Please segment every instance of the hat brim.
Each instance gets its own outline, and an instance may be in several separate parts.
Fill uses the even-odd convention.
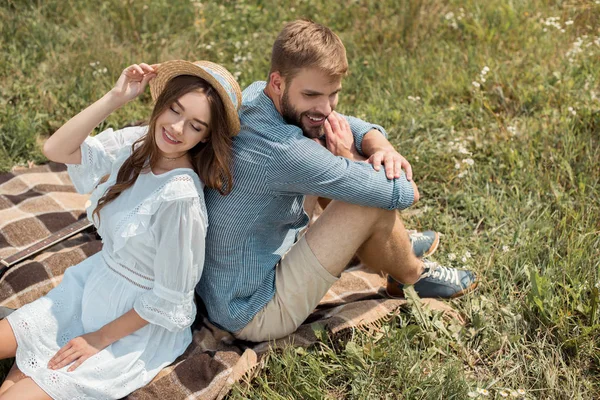
[[[241,92],[237,83],[225,68],[213,63],[199,61],[198,64],[183,60],[172,60],[161,63],[157,69],[157,76],[149,82],[151,94],[154,101],[158,98],[163,91],[167,83],[176,76],[185,75],[190,75],[200,77],[209,83],[217,92],[221,98],[226,110],[228,123],[231,130],[231,136],[237,135],[240,130],[240,123],[237,110],[241,104]],[[226,79],[233,80],[232,85],[238,100],[238,105],[233,103],[228,93],[219,81],[208,72],[202,68],[203,64],[212,69],[220,69],[221,74]]]

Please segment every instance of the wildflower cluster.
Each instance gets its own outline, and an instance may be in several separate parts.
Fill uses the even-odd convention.
[[[559,17],[547,17],[549,18],[539,20],[541,21],[539,22],[544,26],[543,31],[543,32],[547,32],[549,27],[550,28],[554,28],[562,33],[566,33],[566,29],[559,23],[560,19]],[[574,21],[570,20],[569,20],[565,22],[565,26],[572,25]]]
[[[497,390],[497,394],[502,398],[509,398],[507,397],[513,398],[526,399],[526,391],[523,389],[512,390],[510,389],[501,389]],[[486,397],[491,394],[489,390],[481,388],[478,388],[474,391],[467,392],[470,398],[477,398]]]
[[[411,100],[411,101],[416,103],[420,101],[422,99],[418,96],[408,96],[408,99]]]
[[[595,52],[600,51],[600,36],[592,38],[587,35],[583,35],[577,38],[565,55],[570,63],[574,63],[579,56],[583,55],[587,52],[587,56],[593,56]]]
[[[510,125],[506,127],[506,130],[513,136],[514,136],[518,135],[518,131],[516,125]]]
[[[444,18],[447,24],[453,29],[458,29],[459,27],[458,22],[465,18],[465,12],[463,8],[460,8],[457,14],[451,11],[445,14]]]
[[[92,72],[93,76],[95,76],[108,73],[108,69],[105,67],[100,67],[100,63],[99,61],[95,61],[88,64],[95,70]]]
[[[468,265],[469,261],[472,257],[471,253],[468,250],[464,252],[460,259],[463,265],[462,268],[464,269],[468,269]],[[448,257],[448,260],[452,262],[457,260],[458,257],[456,253],[449,253],[447,257]]]
[[[467,144],[465,140],[451,140],[448,144],[448,150],[451,152],[455,152],[463,156],[472,156],[472,152],[471,152],[466,148]],[[462,170],[458,175],[459,178],[462,178],[467,175],[468,171],[467,168],[472,166],[475,164],[474,160],[470,157],[465,157],[459,162],[457,161],[454,166],[456,170]],[[470,137],[466,139],[473,139]],[[466,166],[465,170],[463,168]]]
[[[472,85],[476,88],[480,88],[482,84],[486,82],[486,76],[490,71],[489,67],[485,66],[484,66],[479,75],[479,79],[472,82]]]
[[[242,41],[244,42],[236,41],[234,44],[237,52],[234,55],[233,61],[235,65],[236,70],[233,74],[237,80],[241,74],[240,70],[247,70],[251,73],[251,68],[244,65],[248,62],[252,61],[253,57],[251,52],[247,52],[244,55],[244,50],[249,44],[248,40]],[[254,33],[253,37],[256,38],[258,37],[258,33]]]

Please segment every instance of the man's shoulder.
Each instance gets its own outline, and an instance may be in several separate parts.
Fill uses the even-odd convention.
[[[239,113],[241,124],[241,130],[238,138],[247,138],[257,135],[269,141],[277,143],[284,143],[295,140],[302,136],[301,129],[293,125],[288,124],[277,110],[271,99],[264,92],[267,83],[263,81],[258,81],[247,87],[243,92],[243,102]]]

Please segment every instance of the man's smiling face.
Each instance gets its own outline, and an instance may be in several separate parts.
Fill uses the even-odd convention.
[[[285,83],[283,94],[280,101],[281,107],[281,114],[287,123],[300,127],[307,138],[318,138],[324,134],[324,124],[325,120],[337,105],[339,93],[341,89],[341,77],[333,77],[317,69],[302,69],[298,74]]]

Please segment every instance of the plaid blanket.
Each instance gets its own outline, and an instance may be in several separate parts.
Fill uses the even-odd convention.
[[[200,315],[194,326],[193,342],[182,356],[158,375],[151,383],[131,394],[128,399],[219,399],[224,397],[234,383],[258,369],[261,357],[271,348],[291,345],[308,346],[316,341],[315,327],[324,328],[334,335],[349,329],[376,325],[404,304],[405,300],[385,299],[382,294],[383,276],[369,272],[359,265],[348,269],[327,294],[317,309],[295,333],[276,342],[253,343],[236,340],[228,333],[217,328]],[[46,165],[17,170],[0,176],[0,258],[5,258],[63,228],[85,216],[84,205],[88,197],[76,193],[63,165],[50,163]],[[32,258],[16,265],[0,280],[0,306],[17,308],[44,295],[59,283],[66,268],[80,262],[101,249],[101,242],[93,232],[83,232],[48,249]],[[423,300],[433,308],[449,310],[448,306],[434,300]]]

